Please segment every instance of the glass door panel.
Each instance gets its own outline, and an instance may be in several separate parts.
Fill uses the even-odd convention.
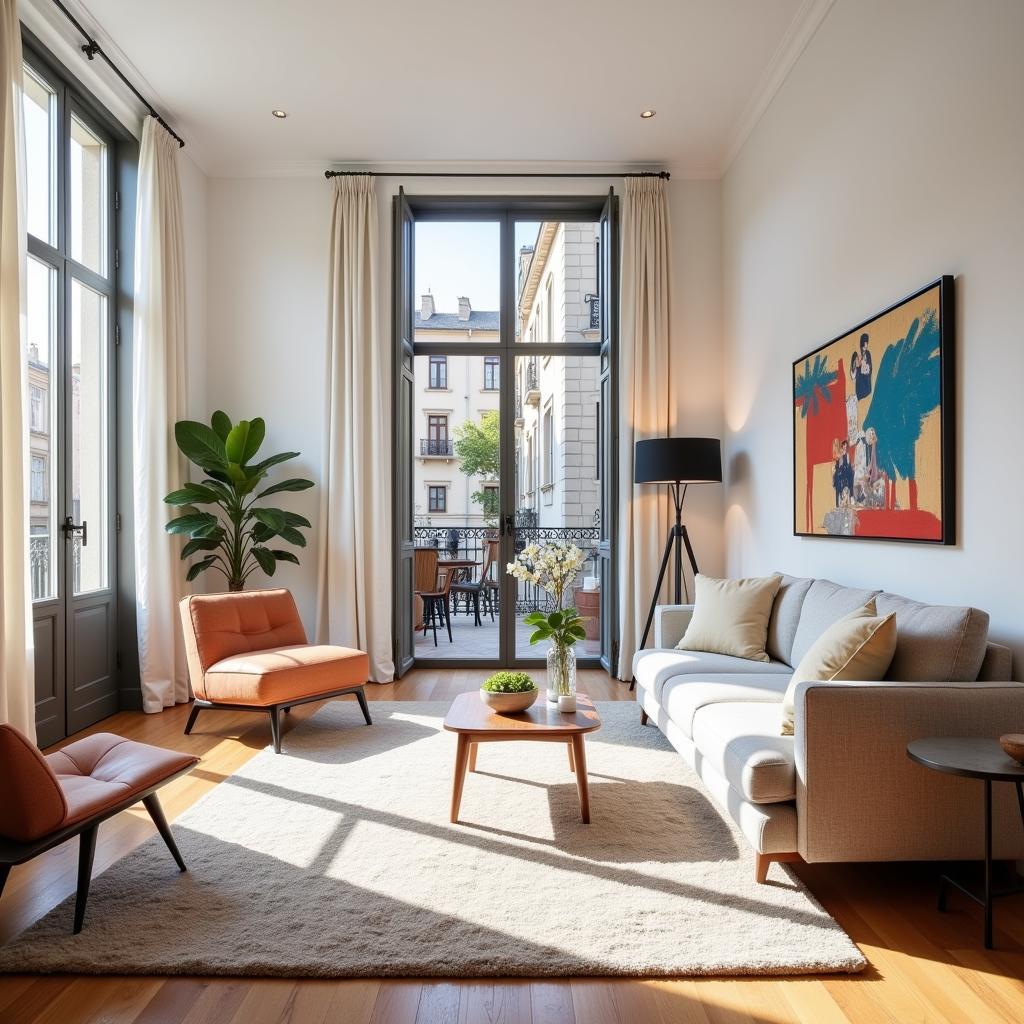
[[[413,601],[413,622],[417,626],[414,647],[417,658],[490,660],[499,657],[498,558],[499,534],[499,394],[496,377],[483,356],[456,354],[447,354],[442,373],[436,356],[417,355],[414,360],[414,375],[411,449],[414,454],[412,504],[417,583]]]
[[[35,72],[26,66],[24,77],[23,107],[26,150],[26,203],[28,233],[53,246],[57,245],[56,188],[56,143],[57,101],[55,91]]]
[[[107,146],[77,117],[72,115],[70,146],[70,257],[99,274],[106,275],[107,231]]]
[[[600,584],[597,567],[597,546],[600,534],[601,485],[598,459],[600,356],[554,356],[540,350],[537,356],[517,356],[515,368],[516,417],[516,492],[514,547],[517,556],[528,544],[563,543],[577,545],[588,558],[562,604],[575,605],[584,618],[588,638],[577,646],[578,656],[594,656],[600,654]],[[526,612],[554,610],[553,597],[538,586],[520,581],[516,589],[517,620],[515,650],[517,659],[544,655],[547,645],[530,646],[531,629],[520,622]]]
[[[108,417],[108,322],[106,297],[77,280],[72,280],[70,309],[71,331],[71,386],[70,505],[72,556],[72,586],[75,595],[106,589],[108,585],[109,459]]]
[[[32,599],[37,602],[57,597],[57,532],[56,511],[59,494],[56,473],[57,412],[59,396],[54,393],[52,369],[55,365],[57,328],[56,299],[57,271],[31,256],[28,260],[26,277],[27,313],[30,486],[29,549]]]

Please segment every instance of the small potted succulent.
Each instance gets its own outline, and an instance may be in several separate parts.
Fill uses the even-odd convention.
[[[527,710],[536,700],[540,690],[527,673],[519,671],[498,671],[486,679],[481,687],[481,698],[495,713],[517,713]]]

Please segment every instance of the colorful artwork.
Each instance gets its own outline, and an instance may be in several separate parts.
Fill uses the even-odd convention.
[[[955,542],[953,327],[953,278],[944,277],[793,363],[794,471],[794,534],[911,541],[950,544]]]

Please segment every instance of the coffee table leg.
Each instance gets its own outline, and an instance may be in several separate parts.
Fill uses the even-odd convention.
[[[569,765],[570,771],[575,772],[575,765],[574,761],[572,740],[570,739],[567,743]]]
[[[476,772],[477,768],[477,756],[479,743],[474,742],[470,744],[468,768],[470,772]]]
[[[992,782],[987,777],[984,781],[985,831],[984,914],[984,944],[986,949],[993,949],[992,938]]]
[[[579,797],[582,823],[590,824],[589,794],[584,739],[583,735],[573,735],[571,743],[571,747],[575,769],[576,778]]]
[[[466,771],[469,759],[471,746],[469,737],[465,734],[459,732],[458,736],[451,805],[450,821],[455,824],[458,819]]]

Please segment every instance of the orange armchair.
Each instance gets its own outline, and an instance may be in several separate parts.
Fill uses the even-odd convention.
[[[180,605],[190,677],[195,699],[184,733],[189,734],[201,710],[255,711],[269,714],[274,751],[281,754],[281,714],[296,705],[352,694],[358,700],[367,725],[372,723],[363,687],[368,677],[368,657],[364,652],[339,646],[309,644],[290,591],[274,590],[189,596]]]
[[[186,870],[155,791],[173,779],[192,770],[199,758],[106,733],[98,733],[73,742],[45,757],[17,728],[4,724],[0,726],[0,895],[12,868],[76,836],[80,836],[77,892],[73,933],[81,932],[88,897],[98,828],[102,822],[141,800],[182,872]]]

